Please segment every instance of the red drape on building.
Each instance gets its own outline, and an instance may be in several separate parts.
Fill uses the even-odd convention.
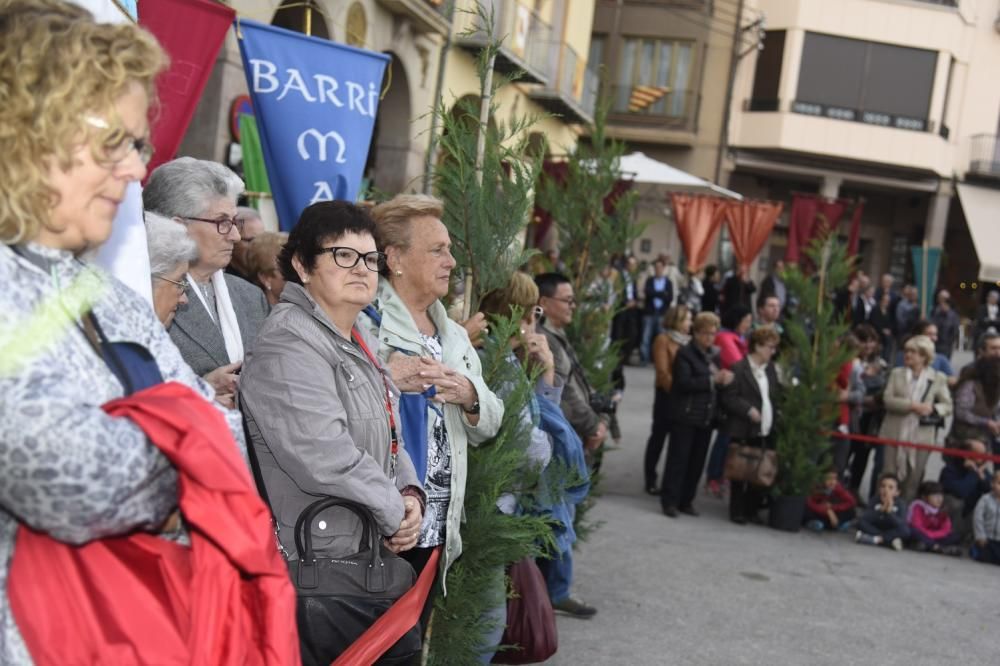
[[[826,235],[831,230],[835,231],[849,203],[840,199],[831,201],[813,194],[794,194],[792,204],[788,240],[784,261],[791,263],[798,263],[805,248],[815,239]]]
[[[219,3],[206,0],[156,0],[156,2],[139,2],[139,24],[154,35],[170,56],[170,68],[157,79],[157,92],[160,106],[152,131],[151,139],[156,151],[149,167],[150,172],[157,166],[173,158],[186,132],[226,34],[237,15],[234,10]]]
[[[749,266],[757,257],[771,233],[783,209],[783,203],[767,201],[741,201],[737,202],[729,202],[725,208],[724,215],[736,259],[741,266]]]
[[[687,271],[694,273],[699,271],[707,260],[708,254],[721,226],[728,202],[717,197],[672,193],[670,197],[676,226],[687,261]]]
[[[860,225],[864,207],[864,200],[859,200],[855,206],[853,211],[850,230],[848,240],[848,255],[853,257],[858,254],[860,239]]]

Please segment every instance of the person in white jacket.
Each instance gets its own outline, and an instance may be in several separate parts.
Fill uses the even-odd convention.
[[[983,495],[977,503],[973,516],[973,523],[975,544],[972,551],[973,558],[983,562],[1000,565],[1000,471],[995,471],[993,478],[990,493]]]

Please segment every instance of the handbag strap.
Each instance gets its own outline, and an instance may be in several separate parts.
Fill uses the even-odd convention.
[[[312,545],[312,524],[320,512],[330,508],[337,507],[345,508],[355,514],[361,521],[363,528],[361,543],[362,553],[365,548],[371,550],[371,565],[375,566],[380,564],[379,550],[375,536],[377,529],[373,529],[374,518],[368,508],[355,502],[337,497],[325,497],[310,504],[300,512],[296,522],[294,538],[297,551],[300,560],[309,562],[316,560]]]
[[[280,528],[263,479],[259,462],[249,430],[247,418],[250,412],[248,407],[237,391],[236,401],[238,410],[240,413],[249,463],[257,490],[271,514],[272,527],[279,551],[287,562],[288,554],[280,540]],[[258,426],[258,431],[262,440],[263,433]]]

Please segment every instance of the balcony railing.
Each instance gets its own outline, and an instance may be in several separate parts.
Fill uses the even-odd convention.
[[[624,122],[639,125],[665,125],[675,129],[694,131],[694,119],[696,115],[699,96],[697,90],[676,90],[663,86],[631,85],[632,86],[614,85],[609,87],[612,101],[611,111],[612,115],[611,122],[618,124]]]
[[[550,83],[545,73],[547,66],[547,46],[552,42],[552,29],[524,0],[493,0],[486,3],[487,13],[492,6],[494,19],[493,39],[503,40],[495,64],[496,71],[508,75],[522,71],[521,81],[546,85]],[[458,10],[455,17],[456,44],[465,48],[477,50],[485,46],[488,40],[480,25],[480,19],[476,14]]]
[[[971,142],[969,173],[992,178],[1000,178],[1000,137],[995,135],[981,134],[972,137]]]
[[[586,63],[569,44],[552,42],[545,48],[546,67],[545,72],[549,83],[531,90],[529,95],[550,112],[560,115],[568,122],[577,122],[588,124],[592,122],[599,86],[598,76],[586,67]]]
[[[450,22],[447,13],[447,0],[377,0],[394,14],[408,17],[419,32],[428,32],[446,35],[448,31]]]

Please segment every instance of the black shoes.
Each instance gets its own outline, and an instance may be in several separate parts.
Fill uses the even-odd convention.
[[[680,508],[680,512],[690,516],[696,517],[700,515],[698,511],[691,505]]]
[[[677,518],[679,514],[677,507],[671,505],[667,505],[662,507],[662,511],[664,515],[673,518]]]
[[[580,600],[573,597],[569,597],[557,603],[553,603],[553,610],[581,619],[588,619],[597,614],[597,609],[586,604]]]

